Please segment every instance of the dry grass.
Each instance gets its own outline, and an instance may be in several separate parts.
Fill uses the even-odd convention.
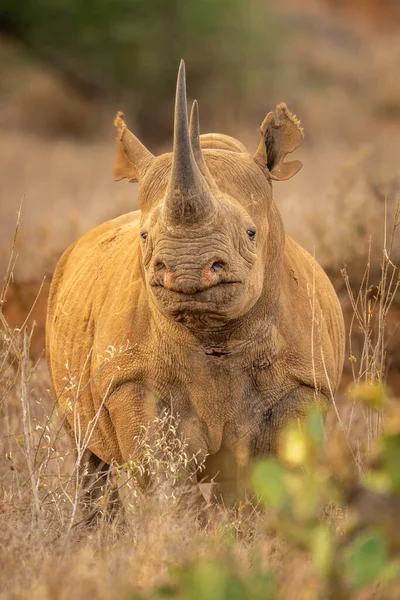
[[[74,240],[97,223],[136,208],[136,186],[111,182],[114,130],[99,140],[46,139],[28,124],[27,113],[38,111],[38,121],[48,118],[42,104],[44,88],[52,90],[52,82],[29,78],[24,88],[28,96],[13,95],[13,109],[2,113],[0,148],[1,212],[0,231],[0,272],[6,273],[0,301],[0,599],[106,598],[115,600],[166,597],[176,585],[188,585],[175,597],[199,599],[264,598],[266,594],[218,595],[224,575],[215,571],[215,563],[257,588],[256,576],[270,570],[278,581],[279,599],[329,597],[323,579],[309,553],[273,529],[271,515],[245,506],[233,513],[219,508],[206,529],[198,524],[192,494],[187,488],[156,485],[145,495],[138,494],[134,482],[143,469],[175,473],[186,456],[181,441],[168,438],[164,463],[150,449],[166,440],[159,427],[159,438],[142,437],[136,461],[116,477],[116,484],[122,488],[126,510],[125,523],[101,523],[98,529],[88,531],[81,522],[77,457],[73,453],[54,400],[46,366],[39,358],[43,340],[37,341],[32,319],[26,319],[34,302],[43,323],[45,291],[35,300],[44,275],[50,276],[61,252]],[[275,192],[288,232],[314,254],[331,275],[340,294],[349,327],[348,357],[344,385],[327,417],[326,436],[332,463],[345,463],[354,482],[354,471],[367,472],[374,457],[375,440],[382,425],[382,414],[357,401],[372,391],[372,401],[380,401],[384,395],[378,381],[398,389],[398,305],[396,299],[400,253],[398,230],[391,239],[391,228],[400,192],[398,163],[400,87],[395,76],[400,53],[399,38],[373,39],[323,20],[317,12],[293,20],[297,32],[280,54],[274,82],[257,115],[250,115],[254,130],[272,104],[284,99],[302,118],[307,133],[306,146],[299,152],[306,168],[292,181],[276,187]],[[352,520],[352,511],[327,508],[328,517],[337,538],[342,540]],[[352,598],[399,598],[398,582],[387,587],[352,593]],[[9,255],[16,214],[24,196],[22,228],[10,263]],[[87,108],[67,106],[62,95],[57,101],[71,120],[80,119]],[[231,133],[255,145],[257,137],[247,129],[242,136],[233,123]],[[25,281],[33,285],[25,299],[19,287]],[[345,259],[347,264],[344,281],[339,274]],[[31,344],[34,358],[29,360],[27,346]],[[349,382],[354,384],[352,395],[347,392]],[[56,114],[50,126],[59,127]],[[172,586],[156,593],[155,587]]]
[[[194,492],[186,485],[177,485],[180,466],[188,460],[184,442],[177,437],[174,422],[166,418],[156,421],[153,429],[138,440],[138,454],[128,465],[115,471],[114,484],[121,488],[125,510],[125,521],[103,522],[94,531],[85,528],[79,505],[82,482],[78,473],[80,456],[73,453],[54,399],[44,361],[33,363],[28,359],[32,331],[23,326],[19,331],[10,329],[0,308],[1,329],[0,364],[1,435],[0,442],[0,561],[0,598],[108,598],[123,599],[163,597],[169,593],[178,598],[230,598],[214,590],[224,576],[229,585],[245,585],[247,591],[238,592],[238,598],[263,598],[268,583],[257,579],[271,572],[280,593],[273,598],[317,598],[318,591],[327,586],[326,597],[336,598],[337,589],[330,579],[326,584],[311,556],[275,525],[273,516],[246,503],[233,512],[217,507],[206,528],[198,523]],[[398,288],[398,271],[390,259],[398,223],[398,211],[394,225],[388,228],[384,250],[381,254],[380,293],[371,294],[368,278],[370,260],[360,291],[354,294],[347,279],[355,322],[359,322],[365,342],[352,364],[355,389],[352,399],[365,395],[364,382],[376,397],[382,392],[374,386],[384,380],[386,322]],[[356,486],[357,474],[368,472],[368,462],[382,423],[382,415],[359,403],[332,398],[332,409],[328,417],[326,431],[329,462]],[[337,540],[342,540],[352,521],[347,509],[334,511],[328,507],[326,513]],[[150,472],[154,482],[145,494],[138,493],[137,480]],[[398,598],[398,585],[384,584],[385,598]],[[14,262],[13,254],[0,298],[5,300]],[[373,586],[350,597],[371,599],[377,588]]]
[[[17,211],[24,198],[23,224],[25,233],[18,241],[16,249],[20,257],[15,270],[15,278],[27,281],[41,281],[44,275],[51,275],[60,255],[68,245],[93,226],[137,207],[135,186],[131,184],[115,186],[112,180],[112,168],[114,153],[113,130],[107,143],[77,142],[64,139],[50,142],[28,134],[2,133],[0,147],[0,178],[2,182],[0,236],[0,271],[4,273],[7,262]]]

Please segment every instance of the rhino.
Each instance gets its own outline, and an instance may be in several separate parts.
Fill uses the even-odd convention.
[[[300,123],[283,102],[263,119],[257,151],[252,155],[241,142],[225,134],[200,134],[198,104],[194,100],[188,120],[185,68],[182,61],[176,84],[173,151],[156,157],[128,130],[121,112],[116,115],[118,136],[113,178],[139,182],[139,210],[118,217],[92,229],[65,251],[56,267],[49,296],[47,323],[47,358],[54,389],[73,440],[90,429],[83,460],[88,507],[105,493],[105,474],[114,462],[124,464],[134,455],[140,430],[156,415],[167,412],[179,416],[179,433],[186,439],[188,453],[198,456],[203,466],[201,479],[218,483],[221,497],[233,498],[247,475],[247,466],[258,457],[276,453],[279,432],[290,420],[302,418],[314,402],[326,406],[339,385],[344,359],[344,327],[340,303],[326,274],[311,255],[287,235],[272,192],[272,182],[286,180],[297,174],[303,163],[285,160],[304,140]],[[198,481],[199,475],[188,468],[188,477]]]

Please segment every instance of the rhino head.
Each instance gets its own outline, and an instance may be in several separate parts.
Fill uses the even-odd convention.
[[[264,304],[277,299],[284,248],[284,234],[282,222],[272,198],[272,180],[285,180],[296,174],[302,165],[299,161],[284,162],[284,158],[301,143],[303,136],[299,123],[283,103],[278,106],[275,113],[269,113],[260,127],[261,139],[256,153],[252,156],[241,143],[228,136],[211,134],[200,136],[198,106],[194,100],[189,123],[187,109],[185,68],[182,60],[179,71],[176,94],[173,152],[155,158],[126,127],[122,113],[118,113],[116,122],[119,132],[114,178],[140,182],[139,201],[141,212],[141,258],[144,276],[151,300],[163,315],[196,327],[218,327],[229,321],[233,321],[255,309],[262,297]]]

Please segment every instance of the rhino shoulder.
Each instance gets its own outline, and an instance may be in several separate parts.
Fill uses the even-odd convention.
[[[118,315],[124,312],[126,304],[137,305],[130,299],[139,296],[142,284],[138,255],[140,213],[132,212],[102,224],[87,233],[65,251],[56,268],[52,282],[49,297],[47,323],[47,357],[51,372],[63,371],[65,364],[65,348],[69,349],[71,366],[78,371],[82,367],[81,363],[88,354],[95,338],[94,321],[99,322],[99,330],[106,329],[112,344],[114,331],[119,321]],[[105,327],[103,322],[108,318],[114,320],[116,324],[114,328]]]
[[[85,234],[68,248],[61,257],[55,269],[50,289],[48,304],[47,329],[51,328],[56,314],[63,311],[65,304],[80,306],[85,298],[105,294],[113,276],[117,272],[116,265],[120,264],[123,271],[127,266],[127,256],[132,267],[132,275],[135,276],[137,257],[137,251],[140,211],[135,211],[108,221],[96,227]],[[79,315],[78,307],[75,312]]]
[[[137,237],[137,234],[139,229],[140,211],[134,211],[105,222],[97,226],[86,233],[69,247],[61,257],[56,267],[53,278],[55,286],[72,271],[74,273],[81,270],[83,264],[87,267],[91,262],[95,262],[99,265],[107,262],[107,257],[111,258],[113,246],[122,243],[129,238],[134,241]]]
[[[285,243],[284,265],[282,272],[281,299],[281,306],[283,322],[283,328],[290,332],[288,337],[295,336],[297,345],[304,345],[308,347],[310,336],[311,325],[313,321],[318,330],[318,334],[326,353],[326,367],[334,390],[338,384],[342,371],[344,359],[344,324],[342,310],[334,288],[326,273],[313,256],[288,236]],[[293,312],[294,306],[296,318],[294,324],[293,317]],[[321,371],[325,370],[321,365]]]
[[[128,233],[136,233],[139,227],[140,217],[140,211],[134,211],[105,222],[97,226],[82,236],[73,246],[75,255],[84,250],[106,246],[107,242],[111,242],[120,238],[120,239]]]
[[[288,277],[297,284],[302,283],[301,289],[304,289],[304,283],[310,293],[314,290],[317,295],[324,295],[329,292],[337,300],[336,294],[331,282],[323,269],[314,256],[313,256],[299,244],[287,235],[285,242],[284,265],[283,275]]]

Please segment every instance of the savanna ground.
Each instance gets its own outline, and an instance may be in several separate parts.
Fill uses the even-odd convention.
[[[399,226],[400,173],[397,154],[400,147],[400,42],[393,15],[376,9],[377,2],[356,2],[350,16],[345,3],[292,2],[278,17],[286,35],[267,70],[270,83],[241,119],[232,114],[223,129],[254,148],[258,142],[255,128],[275,104],[284,99],[302,120],[307,137],[298,154],[305,166],[298,176],[274,189],[288,233],[308,249],[329,273],[341,300],[346,320],[347,347],[343,383],[332,403],[324,426],[316,413],[311,413],[305,425],[290,427],[283,437],[279,459],[262,461],[253,471],[252,485],[256,498],[230,511],[217,507],[208,525],[199,524],[190,487],[175,485],[180,465],[187,460],[184,441],[177,439],[174,422],[158,423],[158,433],[143,433],[134,462],[113,473],[113,485],[120,487],[125,507],[124,522],[102,523],[96,530],[86,530],[79,508],[80,481],[76,462],[57,410],[43,354],[46,301],[51,273],[63,249],[92,226],[136,207],[137,189],[130,184],[113,184],[111,177],[113,150],[112,115],[120,105],[92,103],[65,88],[52,72],[21,60],[20,49],[4,38],[0,45],[0,55],[7,66],[1,86],[0,179],[1,183],[0,268],[3,277],[0,294],[0,598],[104,598],[129,599],[169,597],[218,600],[235,598],[398,598],[400,594],[400,495],[400,363]],[[154,474],[155,482],[145,495],[139,494],[134,481],[145,472]],[[218,127],[218,113],[228,112],[222,98],[202,123]],[[164,145],[154,138],[152,151]]]

